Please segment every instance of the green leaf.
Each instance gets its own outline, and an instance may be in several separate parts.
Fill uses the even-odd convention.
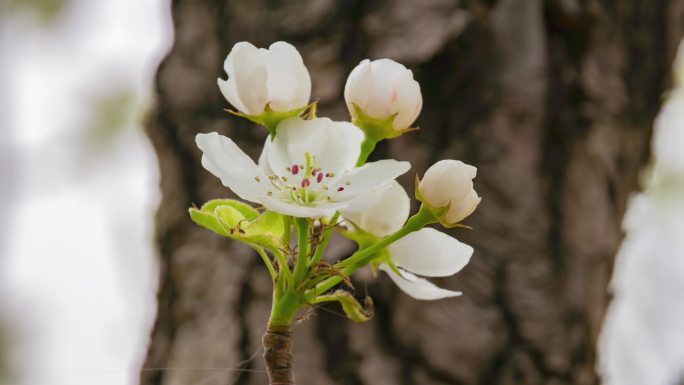
[[[372,298],[367,296],[363,301],[363,305],[356,300],[349,292],[342,290],[338,290],[330,294],[317,297],[314,301],[315,303],[335,301],[339,302],[348,318],[356,322],[365,322],[371,319],[373,316],[374,310]]]
[[[267,211],[262,214],[251,206],[243,202],[231,199],[217,199],[205,203],[200,209],[192,208],[188,210],[192,220],[199,225],[223,236],[255,246],[261,246],[273,250],[286,248],[289,244],[289,223],[286,217],[275,212]]]
[[[237,200],[231,199],[216,199],[206,202],[199,210],[209,213],[213,214],[216,208],[220,206],[231,206],[242,214],[246,219],[250,221],[256,219],[260,215],[259,211],[254,208],[248,204]]]
[[[211,214],[205,212],[194,208],[190,208],[189,213],[192,220],[197,224],[203,227],[213,231],[218,234],[225,236],[229,236],[227,231],[215,216]]]

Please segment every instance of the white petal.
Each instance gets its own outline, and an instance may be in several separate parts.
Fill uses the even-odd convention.
[[[405,129],[411,126],[418,116],[422,107],[422,98],[419,83],[413,79],[413,75],[411,71],[407,69],[399,78],[395,86],[395,97],[393,102],[392,111],[398,113],[393,122],[394,129]]]
[[[430,277],[440,277],[453,275],[462,269],[469,261],[473,252],[473,248],[444,233],[431,228],[424,228],[416,232],[410,234],[390,245],[389,250],[395,265],[413,273]]]
[[[471,189],[468,193],[458,204],[454,204],[450,207],[448,212],[446,213],[445,218],[448,223],[457,223],[461,221],[473,213],[481,201],[481,198],[479,197],[474,189]]]
[[[231,80],[224,80],[218,77],[217,81],[220,91],[226,100],[237,110],[241,112],[246,112],[247,110],[239,97],[235,88],[235,82]]]
[[[295,203],[281,200],[276,197],[263,196],[259,198],[259,203],[260,203],[269,210],[277,212],[281,214],[305,218],[315,218],[328,217],[334,214],[339,209],[343,208],[346,203],[330,204],[313,207],[302,206]]]
[[[216,176],[220,178],[224,186],[228,187],[236,194],[243,199],[254,202],[258,202],[257,197],[263,194],[266,178],[261,169],[254,163],[252,159],[241,150],[233,141],[226,137],[222,136],[215,132],[205,134],[197,134],[196,139],[197,146],[203,151],[202,162],[203,167]],[[255,179],[259,178],[260,182]]]
[[[434,300],[462,295],[462,292],[448,290],[440,288],[428,281],[412,274],[411,273],[400,270],[401,276],[398,275],[385,264],[380,264],[379,269],[386,272],[392,280],[400,289],[413,298],[420,300]]]
[[[249,43],[245,42],[240,42],[235,44],[225,61],[224,68],[228,75],[228,80],[229,84],[226,88],[229,96],[232,93],[239,98],[239,104],[244,108],[241,112],[252,115],[258,115],[262,114],[268,97],[267,78],[267,68],[262,56],[256,47]]]
[[[308,120],[297,118],[290,118],[281,122],[277,129],[277,134],[268,153],[268,160],[275,173],[279,175],[286,175],[286,168],[296,164],[306,165],[305,153],[309,153],[312,158],[316,156],[316,166],[321,168],[323,172],[332,172],[339,175],[353,168],[359,156],[361,143],[364,137],[363,133],[359,128],[348,122],[334,122],[327,118],[319,118]],[[301,177],[304,172],[300,172],[297,176]]]
[[[371,70],[372,76],[372,88],[369,102],[365,109],[367,114],[372,117],[380,119],[388,116],[397,111],[392,111],[392,102],[395,97],[395,86],[397,81],[402,74],[408,70],[401,64],[389,59],[380,59],[372,62],[372,66]]]
[[[354,198],[364,193],[373,188],[387,184],[410,169],[410,163],[391,159],[386,159],[368,163],[344,175],[330,185],[330,195],[334,201],[349,200]]]
[[[391,234],[402,228],[408,217],[410,210],[410,198],[402,186],[397,181],[392,181],[389,185],[384,187],[378,192],[372,190],[356,199],[350,204],[349,209],[342,212],[343,217],[351,221],[365,231],[369,232],[374,235],[383,237]],[[370,207],[364,208],[363,201],[370,201],[372,204]],[[362,201],[360,204],[355,204],[358,200]]]
[[[372,86],[371,81],[372,77],[371,72],[371,60],[365,59],[356,66],[349,75],[345,85],[344,96],[351,113],[353,110],[350,104],[354,103],[362,109],[366,108],[369,99]]]
[[[309,73],[304,64],[301,56],[295,47],[285,42],[280,41],[274,43],[270,46],[267,54],[265,55],[268,72],[268,100],[272,109],[276,111],[285,112],[306,106],[310,98],[311,86],[311,81]]]

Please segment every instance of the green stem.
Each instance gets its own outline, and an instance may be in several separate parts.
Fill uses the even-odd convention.
[[[279,278],[277,284],[278,284],[277,289],[281,292],[285,290],[285,285],[286,283],[288,288],[293,286],[292,278],[292,274],[289,268],[289,265],[286,258],[280,251],[276,249],[271,251],[275,257],[278,263],[279,269],[279,273],[283,278]]]
[[[361,151],[355,167],[360,167],[365,164],[367,160],[370,155],[374,150],[379,140],[371,137],[366,134],[365,138],[361,145]]]
[[[278,296],[274,290],[272,308],[268,323],[268,330],[288,330],[295,316],[300,304],[298,296],[293,291],[289,290]]]
[[[304,279],[306,275],[309,262],[308,260],[309,248],[309,221],[305,218],[295,218],[295,223],[297,228],[298,244],[298,254],[294,270],[294,284],[296,288]]]
[[[420,210],[408,220],[403,228],[391,235],[364,249],[358,251],[348,258],[340,262],[336,266],[340,269],[341,273],[347,276],[368,263],[374,258],[376,254],[389,245],[394,242],[413,232],[417,231],[429,224],[436,222],[436,218],[425,206],[421,206]],[[317,285],[312,289],[306,291],[305,298],[310,302],[316,294],[321,295],[344,280],[341,276],[332,276]]]
[[[270,259],[266,253],[265,252],[263,247],[260,247],[256,246],[254,248],[260,256],[265,264],[268,270],[271,277],[272,281],[275,281],[277,275],[274,267]]]
[[[310,266],[315,266],[321,261],[324,252],[326,248],[333,230],[337,223],[340,214],[337,211],[330,219],[328,226],[329,226],[323,233],[321,242],[317,245],[315,250],[311,261]]]

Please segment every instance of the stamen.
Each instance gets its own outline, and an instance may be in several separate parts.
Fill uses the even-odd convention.
[[[316,176],[317,183],[321,183],[323,179],[323,175],[322,173],[318,173],[317,178]]]
[[[270,191],[268,191],[267,193],[267,197],[268,195],[269,197],[272,196],[272,192]]]
[[[344,187],[338,187],[337,190],[339,192],[344,190]]]
[[[262,179],[258,176],[254,176],[256,177],[254,179],[258,182],[262,181],[260,180]]]
[[[291,172],[291,168],[290,167],[286,167],[286,171],[289,172]]]
[[[304,157],[305,155],[306,165],[305,174],[305,178],[311,176],[311,155],[307,152],[305,152]]]
[[[284,181],[282,182],[287,182],[288,181],[287,177],[283,176],[280,178]]]
[[[349,186],[351,184],[350,181],[345,181],[345,185]]]
[[[295,164],[296,165],[293,165],[291,169],[292,175],[297,175],[299,171],[299,166]]]
[[[308,178],[306,178],[301,181],[301,186],[304,188],[306,188],[310,186],[310,182]]]
[[[335,173],[331,172],[327,172],[326,175],[326,177],[334,177],[335,175]]]

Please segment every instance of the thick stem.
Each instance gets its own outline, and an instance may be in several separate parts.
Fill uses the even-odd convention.
[[[262,343],[264,350],[263,356],[265,361],[269,378],[269,385],[295,385],[293,358],[292,355],[292,333],[289,326],[285,327],[280,326],[276,327],[269,326],[262,338]]]

